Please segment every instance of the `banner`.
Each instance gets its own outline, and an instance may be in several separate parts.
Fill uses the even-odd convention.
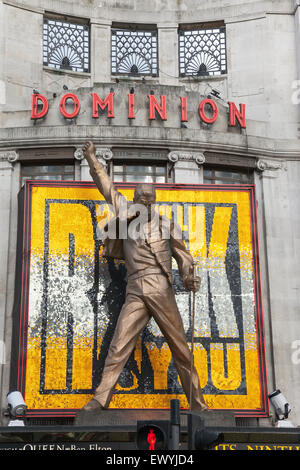
[[[108,207],[93,182],[65,182],[27,181],[19,196],[18,259],[15,295],[12,370],[12,386],[22,392],[28,409],[28,416],[72,416],[92,397],[94,388],[98,385],[109,346],[125,296],[126,282],[126,268],[123,262],[103,258],[99,227],[107,215]],[[235,410],[237,416],[265,416],[269,414],[267,395],[256,214],[255,186],[249,185],[182,185],[156,184],[157,211],[171,218],[180,225],[186,245],[194,257],[201,280],[201,289],[196,295],[196,306],[194,340],[194,358],[205,400],[210,408]],[[118,409],[169,409],[170,399],[178,398],[182,408],[189,408],[168,347],[156,323],[152,319],[141,335],[137,345],[119,379],[110,407]],[[173,272],[176,298],[184,324],[188,344],[191,345],[192,294],[185,291],[174,259]],[[134,184],[118,184],[118,189],[131,202],[133,197]]]

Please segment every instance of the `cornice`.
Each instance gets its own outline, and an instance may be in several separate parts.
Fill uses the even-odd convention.
[[[185,149],[197,152],[212,151],[262,158],[267,157],[295,160],[300,160],[300,148],[298,140],[277,140],[247,135],[243,133],[231,132],[224,133],[211,130],[200,130],[154,127],[104,126],[77,126],[49,126],[0,129],[0,150],[10,150],[30,148],[55,147],[82,147],[88,140],[92,140],[100,147],[106,148],[117,147],[141,147],[150,148]]]

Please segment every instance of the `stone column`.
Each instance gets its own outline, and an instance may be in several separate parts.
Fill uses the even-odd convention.
[[[158,24],[158,46],[159,80],[160,84],[167,85],[178,85],[178,72],[179,68],[178,63],[178,24],[166,24]]]
[[[300,0],[295,0],[295,21],[296,41],[297,59],[298,73],[298,79],[300,79]]]
[[[289,419],[294,425],[298,425],[300,421],[300,408],[298,394],[300,383],[299,343],[300,338],[299,329],[299,305],[300,267],[299,263],[300,245],[299,231],[300,223],[300,191],[299,187],[300,171],[300,160],[288,161],[264,158],[258,161],[257,166],[261,189],[258,203],[262,205],[262,216],[264,227],[264,243],[259,243],[264,251],[266,261],[267,283],[265,293],[268,297],[269,309],[264,311],[264,322],[267,332],[266,336],[267,346],[272,352],[272,377],[269,377],[269,393],[279,388],[293,408]],[[264,307],[266,302],[263,295]]]
[[[300,105],[299,107],[300,101],[300,0],[295,0],[295,22],[296,46],[297,74],[297,79],[293,84],[292,86],[293,90],[292,100],[293,104],[297,106],[299,110],[298,114],[299,118],[298,118],[300,123]],[[300,137],[300,133],[298,128],[298,138]]]
[[[169,162],[174,168],[174,172],[175,176],[174,181],[175,183],[184,184],[199,184],[203,183],[203,165],[205,162],[205,157],[203,153],[199,152],[179,150],[172,150],[168,155]]]
[[[6,102],[6,95],[5,72],[5,43],[4,30],[5,32],[4,23],[4,6],[2,1],[0,0],[0,110],[3,108]]]
[[[0,378],[1,408],[6,407],[6,402],[5,397],[8,392],[10,355],[11,343],[12,311],[14,295],[14,285],[15,259],[17,236],[17,194],[19,187],[19,178],[18,165],[15,165],[18,159],[18,155],[16,151],[0,151],[0,218],[1,222],[0,243],[0,348]]]
[[[93,18],[91,20],[91,57],[92,77],[93,83],[111,83],[111,26],[112,22],[107,20],[100,20]]]

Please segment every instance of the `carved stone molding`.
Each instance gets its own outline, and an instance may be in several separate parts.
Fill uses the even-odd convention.
[[[113,153],[110,148],[104,147],[103,148],[97,147],[95,151],[96,156],[98,160],[99,161],[105,166],[107,171],[109,170],[108,164],[111,159],[112,161],[113,155]]]
[[[178,161],[194,161],[199,165],[203,165],[205,162],[205,157],[203,153],[199,152],[192,152],[176,151],[172,151],[168,153],[168,158],[171,163],[174,164]]]
[[[271,160],[261,159],[259,159],[256,164],[256,168],[261,172],[268,171],[273,171],[282,170],[283,168],[283,163],[281,162],[275,162]]]
[[[179,153],[175,151],[173,151],[169,153],[168,156],[169,161],[174,164],[175,163],[179,160]]]
[[[97,158],[102,164],[106,165],[108,161],[112,159],[113,157],[113,153],[110,148],[106,147],[105,148],[97,147],[95,150],[95,154]],[[83,161],[85,157],[84,156],[83,149],[79,147],[75,150],[74,154],[74,158],[79,161]]]
[[[204,164],[206,160],[205,161],[205,157],[203,153],[196,153],[195,155],[194,153],[194,158],[197,164],[198,165],[202,165]]]
[[[0,161],[6,161],[10,163],[14,163],[19,160],[19,156],[18,152],[10,150],[6,150],[8,151],[1,151],[0,154]]]
[[[74,153],[74,158],[77,160],[82,161],[84,158],[83,149],[81,148],[77,148]]]
[[[96,156],[98,159],[102,159],[106,161],[108,161],[112,159],[113,157],[113,153],[110,148],[101,148],[97,147],[96,150]]]

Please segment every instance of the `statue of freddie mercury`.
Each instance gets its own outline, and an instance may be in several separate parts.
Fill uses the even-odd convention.
[[[189,291],[197,291],[200,287],[200,278],[194,275],[193,259],[180,237],[175,237],[175,224],[165,217],[158,215],[154,208],[156,201],[156,194],[154,185],[147,183],[138,183],[135,189],[133,203],[144,206],[151,221],[151,232],[146,222],[144,229],[145,236],[138,238],[115,239],[105,238],[103,245],[103,256],[116,258],[125,260],[128,276],[125,302],[121,310],[105,363],[100,383],[96,389],[93,398],[81,409],[90,412],[94,412],[108,407],[114,392],[115,387],[121,373],[135,347],[140,334],[152,317],[154,318],[168,344],[185,393],[189,401],[192,396],[190,406],[192,411],[203,411],[208,409],[204,400],[198,377],[186,339],[182,320],[176,302],[173,288],[172,269],[172,257],[176,259],[184,286]],[[107,203],[113,206],[116,218],[120,217],[122,198],[126,200],[115,188],[104,167],[97,159],[95,155],[95,148],[93,142],[89,142],[82,148],[90,168],[90,173],[100,192],[104,197]],[[163,227],[168,223],[170,237],[162,238]],[[130,217],[126,215],[129,222]]]

